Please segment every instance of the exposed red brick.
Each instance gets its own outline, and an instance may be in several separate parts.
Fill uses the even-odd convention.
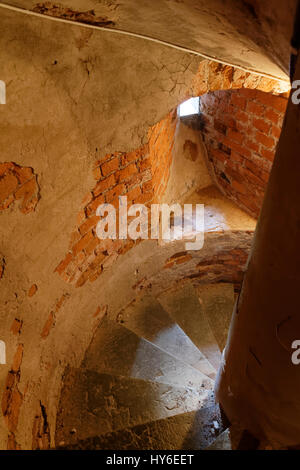
[[[262,103],[269,107],[271,107],[280,112],[280,113],[284,113],[286,109],[287,103],[287,99],[279,96],[275,96],[269,93],[264,93],[260,92],[257,96],[257,99]]]
[[[44,340],[49,334],[51,329],[54,325],[55,318],[54,317],[54,313],[52,312],[51,311],[46,321],[41,334],[41,336]]]
[[[275,142],[274,138],[266,136],[266,135],[259,132],[256,133],[256,138],[257,142],[261,143],[261,144],[270,149],[274,148],[275,144]]]
[[[142,191],[143,193],[146,192],[152,192],[153,188],[152,181],[147,181],[143,183],[142,187]]]
[[[34,419],[32,431],[32,450],[46,450],[50,448],[50,431],[47,416],[46,408],[45,408],[40,401],[40,408]]]
[[[146,204],[152,201],[152,194],[150,193],[144,193],[142,194],[141,194],[136,198],[134,202],[137,204]],[[161,193],[163,192],[162,190]]]
[[[260,119],[254,118],[252,122],[253,122],[253,126],[260,131],[266,134],[268,134],[270,130],[271,126],[271,124],[267,122],[263,119]]]
[[[227,128],[226,124],[221,121],[217,119],[215,119],[214,122],[214,129],[215,129],[219,132],[225,135],[226,135]]]
[[[73,246],[72,250],[75,255],[86,248],[90,242],[93,238],[93,234],[92,232],[88,232]]]
[[[106,193],[106,202],[111,203],[119,196],[123,194],[126,190],[126,186],[122,183],[117,185]],[[119,204],[115,204],[116,208],[118,205]]]
[[[116,171],[119,167],[119,159],[120,158],[116,157],[111,160],[102,164],[101,167],[101,171],[104,177]]]
[[[16,318],[15,318],[12,323],[10,330],[14,335],[16,335],[20,334],[22,328],[23,322],[23,321]]]
[[[81,235],[85,235],[89,230],[95,227],[100,219],[98,216],[93,216],[85,220],[85,222],[80,225],[79,230],[79,231]]]
[[[261,151],[261,155],[265,158],[272,162],[273,162],[275,154],[274,155],[274,151],[262,148]]]
[[[181,252],[172,256],[166,260],[164,267],[164,269],[168,269],[179,264],[182,264],[187,262],[191,260],[192,258],[192,256],[186,252]]]
[[[235,105],[241,110],[245,110],[247,101],[245,96],[241,95],[242,94],[233,93],[232,96],[231,103]]]
[[[0,163],[0,177],[1,177],[7,173],[8,173],[9,170],[14,169],[16,165],[12,162],[7,162],[3,163]]]
[[[55,308],[55,312],[59,312],[58,311],[66,300],[68,299],[69,295],[67,294],[63,294],[57,302],[56,301]]]
[[[84,209],[80,211],[77,216],[77,224],[79,225],[84,222],[84,221],[86,217],[85,209]],[[78,231],[74,231],[76,232],[73,232],[71,236],[75,237],[79,235]],[[75,239],[74,242],[72,243],[75,243]]]
[[[135,202],[135,201],[141,194],[141,190],[140,186],[138,186],[131,190],[126,194],[128,198],[128,202]]]
[[[217,99],[210,93],[201,98],[203,122],[207,122],[206,117],[217,116],[218,125],[212,129],[209,124],[204,126],[204,137],[208,152],[209,159],[212,163],[216,176],[216,180],[224,193],[252,215],[257,218],[262,201],[263,195],[269,176],[271,166],[269,162],[273,162],[275,149],[281,130],[281,124],[283,117],[283,111],[278,111],[286,107],[287,99],[272,95],[265,97],[266,93],[259,91],[239,89],[241,90],[216,92]],[[236,125],[231,128],[226,125],[229,121],[227,112],[231,112],[230,118]],[[223,134],[226,126],[226,136]],[[274,104],[279,100],[279,105]],[[232,101],[235,105],[231,106]]]
[[[281,128],[277,126],[273,125],[271,131],[272,136],[276,138],[274,139],[279,139],[279,138],[281,134]]]
[[[3,202],[7,199],[10,194],[15,193],[18,187],[18,181],[16,177],[11,173],[7,173],[7,174],[3,176],[0,180],[0,201]]]
[[[232,178],[231,184],[234,190],[238,191],[239,193],[246,194],[247,190],[246,186],[244,184],[233,179]]]
[[[93,190],[93,192],[94,196],[98,196],[98,195],[103,193],[107,190],[113,187],[116,183],[116,181],[115,174],[111,174],[110,176],[98,182],[96,186]]]
[[[24,348],[23,344],[19,344],[17,348],[17,350],[14,356],[12,365],[11,369],[13,372],[17,372],[19,369],[22,361]]]
[[[23,397],[22,396],[21,392],[16,388],[12,390],[12,391],[10,399],[9,413],[5,416],[9,431],[14,432],[17,428],[19,415]]]
[[[254,102],[249,101],[247,104],[247,111],[250,113],[260,117],[263,116],[264,112],[264,107],[261,105]]]
[[[73,256],[72,257],[72,253],[68,252],[63,261],[62,260],[56,268],[55,271],[59,273],[60,274],[62,274],[65,270],[69,264],[72,260]]]
[[[138,170],[135,163],[132,163],[123,169],[116,172],[115,175],[116,180],[118,183],[123,182],[129,179],[130,177],[138,172]]]
[[[88,192],[84,197],[82,201],[82,205],[85,206],[90,202],[91,202],[93,198],[93,194],[90,192]]]
[[[243,111],[239,110],[237,110],[237,112],[235,114],[235,120],[239,122],[246,123],[248,123],[249,118],[249,114]]]
[[[101,194],[98,196],[87,206],[86,211],[88,216],[90,216],[95,213],[99,205],[103,204],[105,201],[105,197]]]
[[[85,254],[89,255],[90,254],[92,253],[99,244],[101,241],[95,236],[89,243],[85,249],[84,250]]]
[[[0,280],[3,277],[5,268],[5,260],[4,258],[0,256]]]
[[[251,140],[247,140],[245,144],[247,148],[251,149],[252,150],[257,153],[259,152],[259,149],[260,147],[258,143]]]
[[[265,119],[266,119],[272,122],[272,123],[277,125],[279,120],[280,115],[275,111],[273,109],[267,108],[265,111],[264,115]]]
[[[35,284],[33,284],[30,288],[28,292],[28,297],[31,297],[35,295],[38,289],[37,285]]]
[[[32,178],[32,179],[23,184],[15,193],[16,200],[23,199],[23,200],[20,206],[20,211],[26,214],[34,210],[36,206],[39,199],[39,193],[36,178]]]
[[[143,171],[147,169],[151,168],[152,165],[151,162],[150,158],[146,158],[142,160],[139,165],[140,171]]]
[[[229,129],[227,133],[228,139],[232,139],[235,142],[242,144],[244,140],[244,135],[240,133],[234,131],[230,129]]]
[[[100,167],[96,167],[93,171],[93,175],[96,180],[100,180],[102,176],[103,176],[101,172],[101,168]]]

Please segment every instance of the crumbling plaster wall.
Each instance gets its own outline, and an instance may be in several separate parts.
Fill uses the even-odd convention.
[[[238,231],[210,235],[206,250],[199,253],[204,265],[187,257],[187,264],[175,260],[174,269],[168,265],[173,256],[184,251],[184,243],[161,247],[154,253],[155,242],[149,241],[139,245],[116,261],[114,268],[106,266],[100,279],[76,289],[53,272],[64,256],[82,199],[94,185],[93,172],[94,163],[110,153],[132,151],[147,143],[148,129],[165,116],[189,95],[205,93],[208,87],[208,78],[193,81],[201,63],[198,57],[143,40],[111,35],[98,31],[89,31],[77,25],[72,26],[5,11],[1,11],[1,79],[7,83],[7,104],[0,107],[1,134],[0,138],[1,162],[13,162],[21,167],[32,168],[39,187],[39,199],[34,211],[24,214],[18,210],[18,202],[13,202],[1,214],[1,308],[0,312],[1,338],[7,344],[7,365],[0,368],[0,382],[3,419],[0,428],[0,448],[17,448],[46,447],[54,442],[56,411],[63,372],[67,364],[78,366],[103,314],[114,315],[142,289],[156,284],[158,290],[183,277],[205,279],[207,263],[216,267],[217,280],[224,280],[216,261],[217,254],[222,254],[220,264],[233,257],[233,266],[239,266],[239,283],[252,234]],[[211,70],[214,77],[213,89],[232,85],[234,77],[257,88],[260,79],[249,80],[249,74],[241,74],[229,68],[224,79],[222,68],[218,67]],[[236,271],[228,273],[225,267],[225,280],[232,281]],[[118,285],[118,297],[114,293]]]
[[[1,366],[1,392],[8,385],[7,376],[18,350],[15,381],[2,403],[2,410],[7,414],[5,422],[1,419],[1,448],[6,448],[8,430],[22,448],[31,448],[33,417],[40,412],[40,399],[49,411],[48,421],[52,430],[55,419],[55,408],[50,406],[55,401],[65,361],[78,361],[90,339],[92,319],[86,322],[86,315],[92,315],[101,301],[100,293],[102,282],[81,292],[66,284],[54,271],[69,244],[70,230],[76,223],[76,215],[82,199],[93,182],[92,163],[112,150],[128,151],[145,144],[148,128],[159,120],[185,98],[199,65],[199,58],[155,44],[133,38],[110,36],[99,31],[87,31],[80,27],[49,22],[47,19],[35,19],[1,10],[1,79],[7,83],[7,104],[1,107],[1,162],[14,162],[21,166],[32,168],[40,186],[40,199],[34,212],[25,215],[19,212],[15,203],[1,213],[1,252],[5,260],[5,268],[1,283],[1,338],[7,344],[7,366]],[[51,341],[43,340],[41,336],[46,321],[52,311],[55,323],[63,308],[64,320],[57,336],[51,336]],[[13,414],[6,401],[21,400],[23,404]],[[15,319],[23,325],[16,335],[10,330]],[[37,285],[37,292],[30,298],[27,293],[33,284]],[[65,303],[60,307],[62,295]]]
[[[177,122],[172,162],[170,170],[170,175],[167,187],[163,197],[163,201],[169,203],[174,203],[181,202],[193,192],[197,189],[201,189],[211,185],[213,181],[208,169],[206,149],[200,132],[187,125],[179,118]]]

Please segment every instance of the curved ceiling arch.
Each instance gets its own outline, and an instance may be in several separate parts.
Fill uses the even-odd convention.
[[[205,0],[200,0],[196,3],[192,0],[154,0],[150,2],[143,0],[104,0],[100,2],[95,0],[60,0],[60,2],[36,2],[36,0],[12,0],[0,3],[2,7],[11,7],[62,20],[76,22],[95,27],[137,36],[156,41],[161,41],[170,46],[175,47],[251,71],[271,76],[287,81],[290,51],[290,45],[296,1],[292,0],[283,3],[278,0],[245,1],[239,0],[211,0],[208,5]]]

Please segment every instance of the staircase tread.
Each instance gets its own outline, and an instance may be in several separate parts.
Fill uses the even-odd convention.
[[[167,383],[154,381],[147,379],[140,378],[136,377],[125,376],[116,374],[112,374],[107,372],[100,372],[90,369],[83,367],[71,367],[72,370],[95,374],[96,376],[103,377],[101,376],[111,377],[117,380],[128,382],[133,384],[134,383],[138,384],[143,383],[151,384],[154,386],[165,386],[170,387],[173,389],[184,391],[189,390],[200,395],[202,391],[208,390],[212,392],[214,390],[205,388],[205,386],[195,389],[194,387],[190,387],[183,385],[175,385],[171,383]]]
[[[57,422],[57,435],[60,441],[62,436],[72,442],[73,437],[79,439],[90,437],[94,434],[101,434],[159,419],[182,413],[209,407],[214,404],[214,396],[213,391],[202,388],[201,392],[187,388],[177,387],[156,382],[151,382],[124,377],[101,373],[81,368],[68,368],[65,374],[64,386],[62,391]],[[72,430],[76,429],[76,435],[72,436]]]
[[[155,298],[148,295],[136,300],[133,304],[128,306],[118,314],[117,319],[119,323],[139,336],[144,338],[161,349],[200,371],[209,377],[214,378],[216,373],[215,369],[182,329],[170,316]]]
[[[223,351],[226,344],[230,323],[235,301],[234,294],[234,288],[233,284],[225,283],[220,283],[216,284],[205,284],[197,286],[196,290],[200,301],[203,307],[203,310],[208,322],[215,337],[220,350]]]
[[[205,450],[232,450],[232,446],[230,436],[230,431],[228,428],[220,434],[214,441],[213,443],[208,446]]]
[[[159,301],[172,318],[174,319],[214,367],[217,371],[221,361],[221,354],[217,342],[210,325],[204,313],[204,309],[199,300],[197,292],[191,283],[187,283],[175,291],[167,291],[161,294],[158,298]]]
[[[207,448],[224,429],[222,422],[220,413],[217,405],[212,405],[200,410],[181,413],[170,417],[149,421],[145,423],[128,427],[120,430],[99,435],[95,435],[83,440],[78,440],[67,446],[64,447],[68,449],[105,450],[198,450]],[[214,422],[218,423],[218,429],[212,428],[211,423]]]
[[[196,369],[190,366],[171,355],[145,339],[140,337],[133,332],[119,324],[105,318],[100,325],[88,350],[82,366],[88,369],[111,374],[135,377],[159,382],[195,388],[199,388],[204,383],[207,388],[213,388],[213,380]]]

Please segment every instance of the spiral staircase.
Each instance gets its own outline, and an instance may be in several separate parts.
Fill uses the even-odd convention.
[[[148,295],[139,298],[112,318],[105,316],[98,327],[80,368],[69,368],[65,371],[64,384],[61,394],[59,410],[57,418],[56,441],[57,448],[72,449],[140,450],[205,449],[232,449],[228,427],[214,398],[214,382],[221,359],[221,352],[225,344],[234,302],[234,288],[232,284],[219,283],[196,286],[185,284],[175,290],[165,292],[156,298]]]

